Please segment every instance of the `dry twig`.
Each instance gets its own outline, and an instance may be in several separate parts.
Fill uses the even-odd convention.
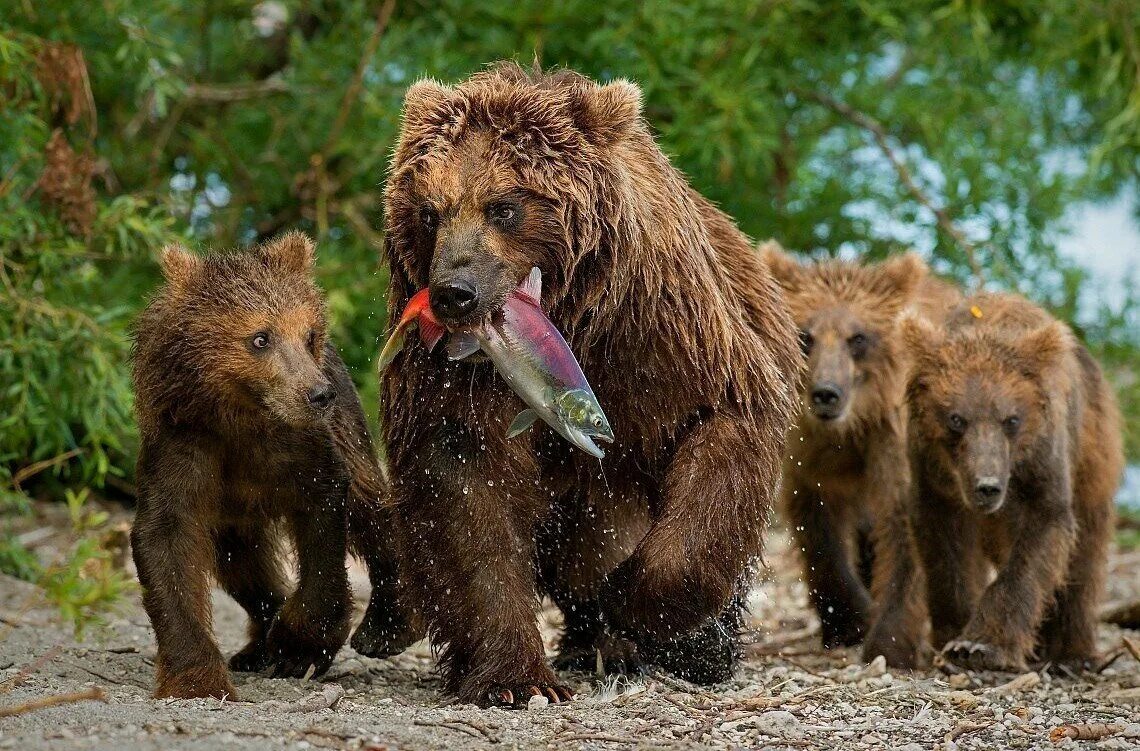
[[[106,697],[101,687],[93,687],[84,691],[39,698],[22,704],[10,707],[0,707],[0,717],[9,717],[35,711],[53,706],[89,700],[105,701]]]

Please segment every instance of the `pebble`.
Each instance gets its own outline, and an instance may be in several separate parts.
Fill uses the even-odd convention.
[[[948,682],[949,686],[954,689],[962,689],[970,686],[970,678],[964,673],[950,675]]]
[[[547,697],[539,695],[535,695],[528,700],[527,707],[528,710],[536,710],[545,708],[549,705],[550,701]]]
[[[757,716],[753,724],[758,729],[767,734],[791,739],[802,738],[803,734],[800,721],[790,712],[785,710],[771,710]]]
[[[1140,704],[1140,687],[1122,689],[1110,692],[1106,697],[1108,701],[1118,704],[1126,704],[1133,705]]]
[[[948,693],[946,696],[949,702],[961,709],[968,710],[974,708],[980,703],[978,698],[973,694],[968,691],[956,690]]]

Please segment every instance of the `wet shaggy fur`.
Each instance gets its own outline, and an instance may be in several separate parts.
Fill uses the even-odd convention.
[[[909,488],[906,448],[905,380],[907,363],[897,328],[900,313],[915,308],[937,315],[961,297],[950,286],[930,275],[924,261],[910,253],[874,265],[833,259],[803,266],[771,241],[763,247],[764,258],[786,295],[800,333],[807,364],[800,418],[791,432],[784,470],[783,499],[791,532],[803,558],[803,569],[809,595],[820,619],[824,647],[848,646],[861,642],[873,622],[879,623],[865,643],[865,657],[884,655],[892,666],[914,667],[920,658],[921,643],[900,637],[908,631],[900,626],[916,619],[917,601],[890,596],[893,588],[913,592],[914,559],[905,525],[905,501]],[[890,604],[886,611],[876,614],[875,604]]]
[[[416,290],[452,280],[464,279],[481,291],[470,322],[495,309],[535,264],[543,273],[542,308],[571,343],[617,435],[600,464],[544,427],[507,441],[507,427],[523,405],[488,363],[452,363],[416,344],[405,349],[384,376],[384,433],[395,498],[408,539],[410,577],[440,656],[447,689],[469,703],[514,703],[561,683],[546,662],[535,616],[539,594],[550,595],[567,617],[558,665],[593,669],[599,648],[609,669],[621,670],[649,660],[698,682],[726,678],[734,663],[738,602],[734,597],[758,555],[794,405],[799,359],[795,330],[778,288],[734,223],[691,188],[660,151],[641,115],[640,91],[625,80],[600,86],[573,72],[529,73],[512,64],[501,64],[453,88],[425,80],[408,90],[401,134],[386,192],[387,253],[392,279],[389,313],[393,321]]]
[[[952,661],[974,669],[1022,670],[1030,658],[1084,668],[1094,659],[1096,610],[1102,593],[1114,514],[1113,498],[1123,473],[1121,423],[1115,400],[1097,364],[1067,327],[1019,296],[986,293],[968,298],[952,311],[943,330],[913,319],[903,323],[903,336],[916,361],[907,392],[910,405],[909,444],[913,482],[911,520],[924,571],[934,644]]]
[[[386,539],[389,526],[380,503],[386,491],[355,390],[335,349],[325,341],[324,301],[311,279],[312,243],[301,234],[290,234],[254,250],[198,257],[174,246],[163,251],[165,283],[138,321],[133,359],[133,379],[141,443],[137,470],[139,499],[131,540],[146,609],[158,638],[156,697],[236,696],[211,630],[208,577],[212,576],[249,614],[250,643],[228,661],[231,669],[301,676],[312,666],[323,673],[348,634],[351,601],[345,566],[346,543],[367,561],[373,583],[372,602],[353,643],[376,654],[401,650],[411,636],[395,603],[396,563]],[[294,544],[300,569],[300,583],[291,594],[282,567],[285,542]],[[313,405],[310,393],[333,394],[331,402]],[[266,348],[256,349],[251,338],[264,331]],[[354,529],[346,542],[346,507]]]

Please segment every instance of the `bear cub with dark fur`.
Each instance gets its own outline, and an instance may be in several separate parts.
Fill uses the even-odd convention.
[[[348,544],[368,563],[373,585],[371,604],[353,643],[361,651],[377,655],[398,651],[415,638],[395,604],[396,564],[384,537],[389,527],[381,504],[386,492],[358,399],[342,361],[326,340],[323,298],[312,280],[313,244],[295,232],[248,251],[196,256],[174,245],[161,254],[165,284],[138,320],[133,358],[133,379],[141,441],[137,470],[139,505],[131,539],[145,606],[158,638],[156,697],[237,696],[211,630],[210,575],[249,613],[249,643],[228,661],[234,671],[272,670],[273,675],[297,677],[325,672],[349,632],[352,600],[344,561]],[[299,567],[299,584],[291,594],[282,567],[285,541],[294,543]]]
[[[968,298],[952,311],[942,329],[913,318],[903,322],[902,335],[915,361],[907,392],[910,409],[908,440],[913,481],[911,520],[924,571],[933,639],[949,660],[971,669],[1022,671],[1030,658],[1084,669],[1094,657],[1097,607],[1103,588],[1114,517],[1113,497],[1122,476],[1123,459],[1120,416],[1112,392],[1095,361],[1068,328],[1025,299],[1012,294],[981,294]]]

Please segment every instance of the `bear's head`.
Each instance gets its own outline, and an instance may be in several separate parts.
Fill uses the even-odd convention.
[[[322,368],[326,335],[324,299],[312,280],[313,242],[302,233],[291,233],[249,250],[196,256],[178,245],[167,246],[160,255],[165,284],[140,320],[136,340],[136,381],[141,397],[157,401],[158,407],[176,415],[203,407],[228,413],[253,411],[296,426],[322,419],[337,396]]]
[[[826,429],[845,430],[882,414],[901,398],[902,361],[896,326],[900,313],[910,304],[913,294],[928,272],[925,263],[912,252],[870,266],[842,260],[828,260],[805,265],[787,254],[771,240],[760,249],[769,268],[783,290],[799,330],[807,367],[802,398],[806,420]]]
[[[1003,506],[1015,467],[1036,460],[1049,461],[1049,449],[1061,420],[1058,411],[1070,388],[1064,364],[1074,345],[1071,331],[1056,320],[1032,328],[966,323],[940,328],[919,317],[907,317],[901,324],[902,339],[913,360],[907,394],[910,411],[911,445],[953,477],[962,503],[983,514],[994,513]],[[984,315],[973,297],[965,302],[963,309]]]
[[[387,252],[392,271],[394,304],[398,306],[420,287],[430,286],[433,311],[447,326],[462,326],[482,319],[497,308],[535,265],[543,271],[544,307],[567,294],[567,287],[581,258],[597,249],[604,235],[631,231],[606,219],[614,213],[601,205],[614,202],[615,185],[623,180],[613,155],[624,139],[648,133],[641,119],[640,90],[622,79],[602,86],[574,72],[529,73],[513,63],[502,63],[452,88],[426,79],[415,84],[407,91],[401,132],[386,190]]]

